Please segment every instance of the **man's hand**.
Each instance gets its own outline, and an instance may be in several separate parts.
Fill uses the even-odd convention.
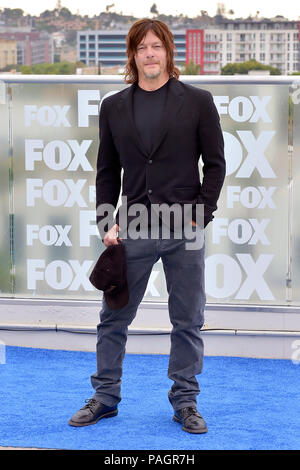
[[[106,247],[110,245],[118,244],[117,238],[118,239],[122,241],[123,239],[117,236],[117,233],[120,229],[118,225],[119,224],[115,224],[106,234],[103,241],[104,241],[104,244]]]

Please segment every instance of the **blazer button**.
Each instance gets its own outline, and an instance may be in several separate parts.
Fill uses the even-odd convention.
[[[150,159],[149,162],[149,164],[152,164],[152,159]]]
[[[152,189],[149,189],[148,192],[150,195],[152,193]]]

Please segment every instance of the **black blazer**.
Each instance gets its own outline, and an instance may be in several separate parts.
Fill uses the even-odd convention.
[[[210,92],[182,82],[170,77],[166,104],[159,137],[154,144],[152,152],[148,154],[134,124],[133,109],[133,94],[136,83],[104,99],[101,106],[99,118],[100,143],[98,152],[96,182],[96,209],[100,204],[108,203],[116,207],[119,199],[121,186],[121,169],[123,169],[122,195],[126,195],[128,208],[135,203],[168,203],[204,203],[204,226],[213,218],[212,214],[217,208],[217,202],[225,177],[224,143],[219,115]],[[203,178],[201,184],[198,163],[201,154],[203,165]],[[114,223],[119,223],[119,212],[118,210]],[[104,217],[97,215],[97,223]],[[102,240],[107,230],[101,233]]]

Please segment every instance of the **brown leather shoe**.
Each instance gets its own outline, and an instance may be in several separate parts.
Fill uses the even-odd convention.
[[[174,412],[173,420],[182,424],[182,430],[186,431],[186,432],[198,434],[199,433],[206,433],[208,430],[206,423],[202,416],[199,413],[196,408],[192,407],[186,407]]]
[[[115,416],[118,414],[118,410],[116,406],[114,407],[109,407],[105,405],[93,398],[88,400],[86,405],[84,406],[72,416],[68,423],[72,426],[76,426],[76,427],[89,425],[94,424],[103,418],[107,418]]]

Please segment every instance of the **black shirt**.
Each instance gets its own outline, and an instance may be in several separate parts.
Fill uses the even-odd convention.
[[[135,88],[133,99],[133,112],[135,125],[144,146],[149,155],[151,152],[155,143],[158,138],[161,127],[161,122],[166,101],[168,89],[169,79],[165,84],[156,90],[151,91],[147,91],[141,88],[138,84]],[[152,219],[151,221],[151,203],[149,197],[145,203],[148,214],[148,226],[150,227],[156,225]],[[159,218],[158,224],[161,228],[161,221]]]
[[[141,88],[137,85],[134,92],[133,109],[134,119],[136,128],[145,146],[146,151],[150,154],[154,144],[159,135],[159,133],[161,126],[161,122],[167,94],[167,90],[169,81],[155,91],[147,91]]]

